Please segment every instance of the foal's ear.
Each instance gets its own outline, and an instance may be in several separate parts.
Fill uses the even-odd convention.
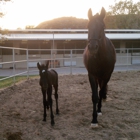
[[[91,7],[88,11],[88,17],[90,21],[92,17],[92,12]]]
[[[46,67],[48,70],[49,66],[49,61],[50,63],[49,59],[47,62],[46,60]]]
[[[37,66],[40,71],[40,65],[38,61]]]
[[[106,12],[104,8],[105,7],[102,7],[100,15],[101,19],[104,19],[105,17]]]

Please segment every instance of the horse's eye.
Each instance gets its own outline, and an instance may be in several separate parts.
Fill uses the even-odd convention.
[[[42,70],[42,73],[46,72],[44,71],[46,70]]]

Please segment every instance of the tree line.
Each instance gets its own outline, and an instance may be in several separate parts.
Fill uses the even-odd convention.
[[[36,27],[34,28],[39,29],[87,29],[87,25],[88,21],[87,19],[80,19],[73,17],[60,17],[62,18],[57,18],[52,20],[43,22],[41,23]],[[106,26],[106,29],[140,29],[140,16],[138,15],[115,15],[111,16],[106,16],[104,21]]]
[[[106,18],[104,19],[106,27],[106,29],[140,29],[140,10],[139,12],[140,6],[140,2],[135,3],[134,4],[132,0],[127,0],[123,1],[120,1],[114,4],[109,6],[109,11],[106,12]],[[88,21],[89,20],[84,19],[80,19],[72,17],[62,17],[52,20],[43,22],[39,24],[36,28],[47,29],[86,29]]]
[[[133,1],[131,0],[127,0],[123,1],[120,1],[116,3],[113,5],[109,6],[109,10],[110,9],[107,13],[106,20],[105,18],[106,28],[119,29],[139,29],[140,27],[140,10],[139,12],[140,6],[140,2],[133,3]]]

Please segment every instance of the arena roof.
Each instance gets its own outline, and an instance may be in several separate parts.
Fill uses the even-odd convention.
[[[86,32],[87,34],[88,30],[86,29],[28,29],[22,30],[19,29],[15,30],[2,30],[10,33],[25,33],[23,32],[30,33],[41,33],[48,32],[46,33],[51,32],[55,33],[58,32],[56,33],[60,32],[58,33],[62,32],[64,33],[65,32],[70,32],[68,33],[73,32],[77,32],[75,33],[81,32],[79,33]],[[140,30],[136,29],[105,29],[106,34],[108,31],[109,33],[116,32],[123,33],[121,32],[126,33],[140,33]]]
[[[0,37],[5,39],[8,40],[87,40],[88,34],[88,30],[84,29],[80,29],[76,30],[72,29],[31,29],[27,30],[12,30],[8,31],[8,34],[4,35],[0,35]],[[140,30],[124,30],[117,29],[119,30],[113,29],[108,29],[110,30],[105,30],[106,35],[109,39],[114,40],[139,40],[140,38]]]

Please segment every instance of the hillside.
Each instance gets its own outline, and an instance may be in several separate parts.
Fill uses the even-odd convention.
[[[36,28],[39,29],[86,29],[88,20],[86,19],[81,19],[73,17],[60,17],[62,18],[58,18],[51,20],[45,21],[39,24]]]

